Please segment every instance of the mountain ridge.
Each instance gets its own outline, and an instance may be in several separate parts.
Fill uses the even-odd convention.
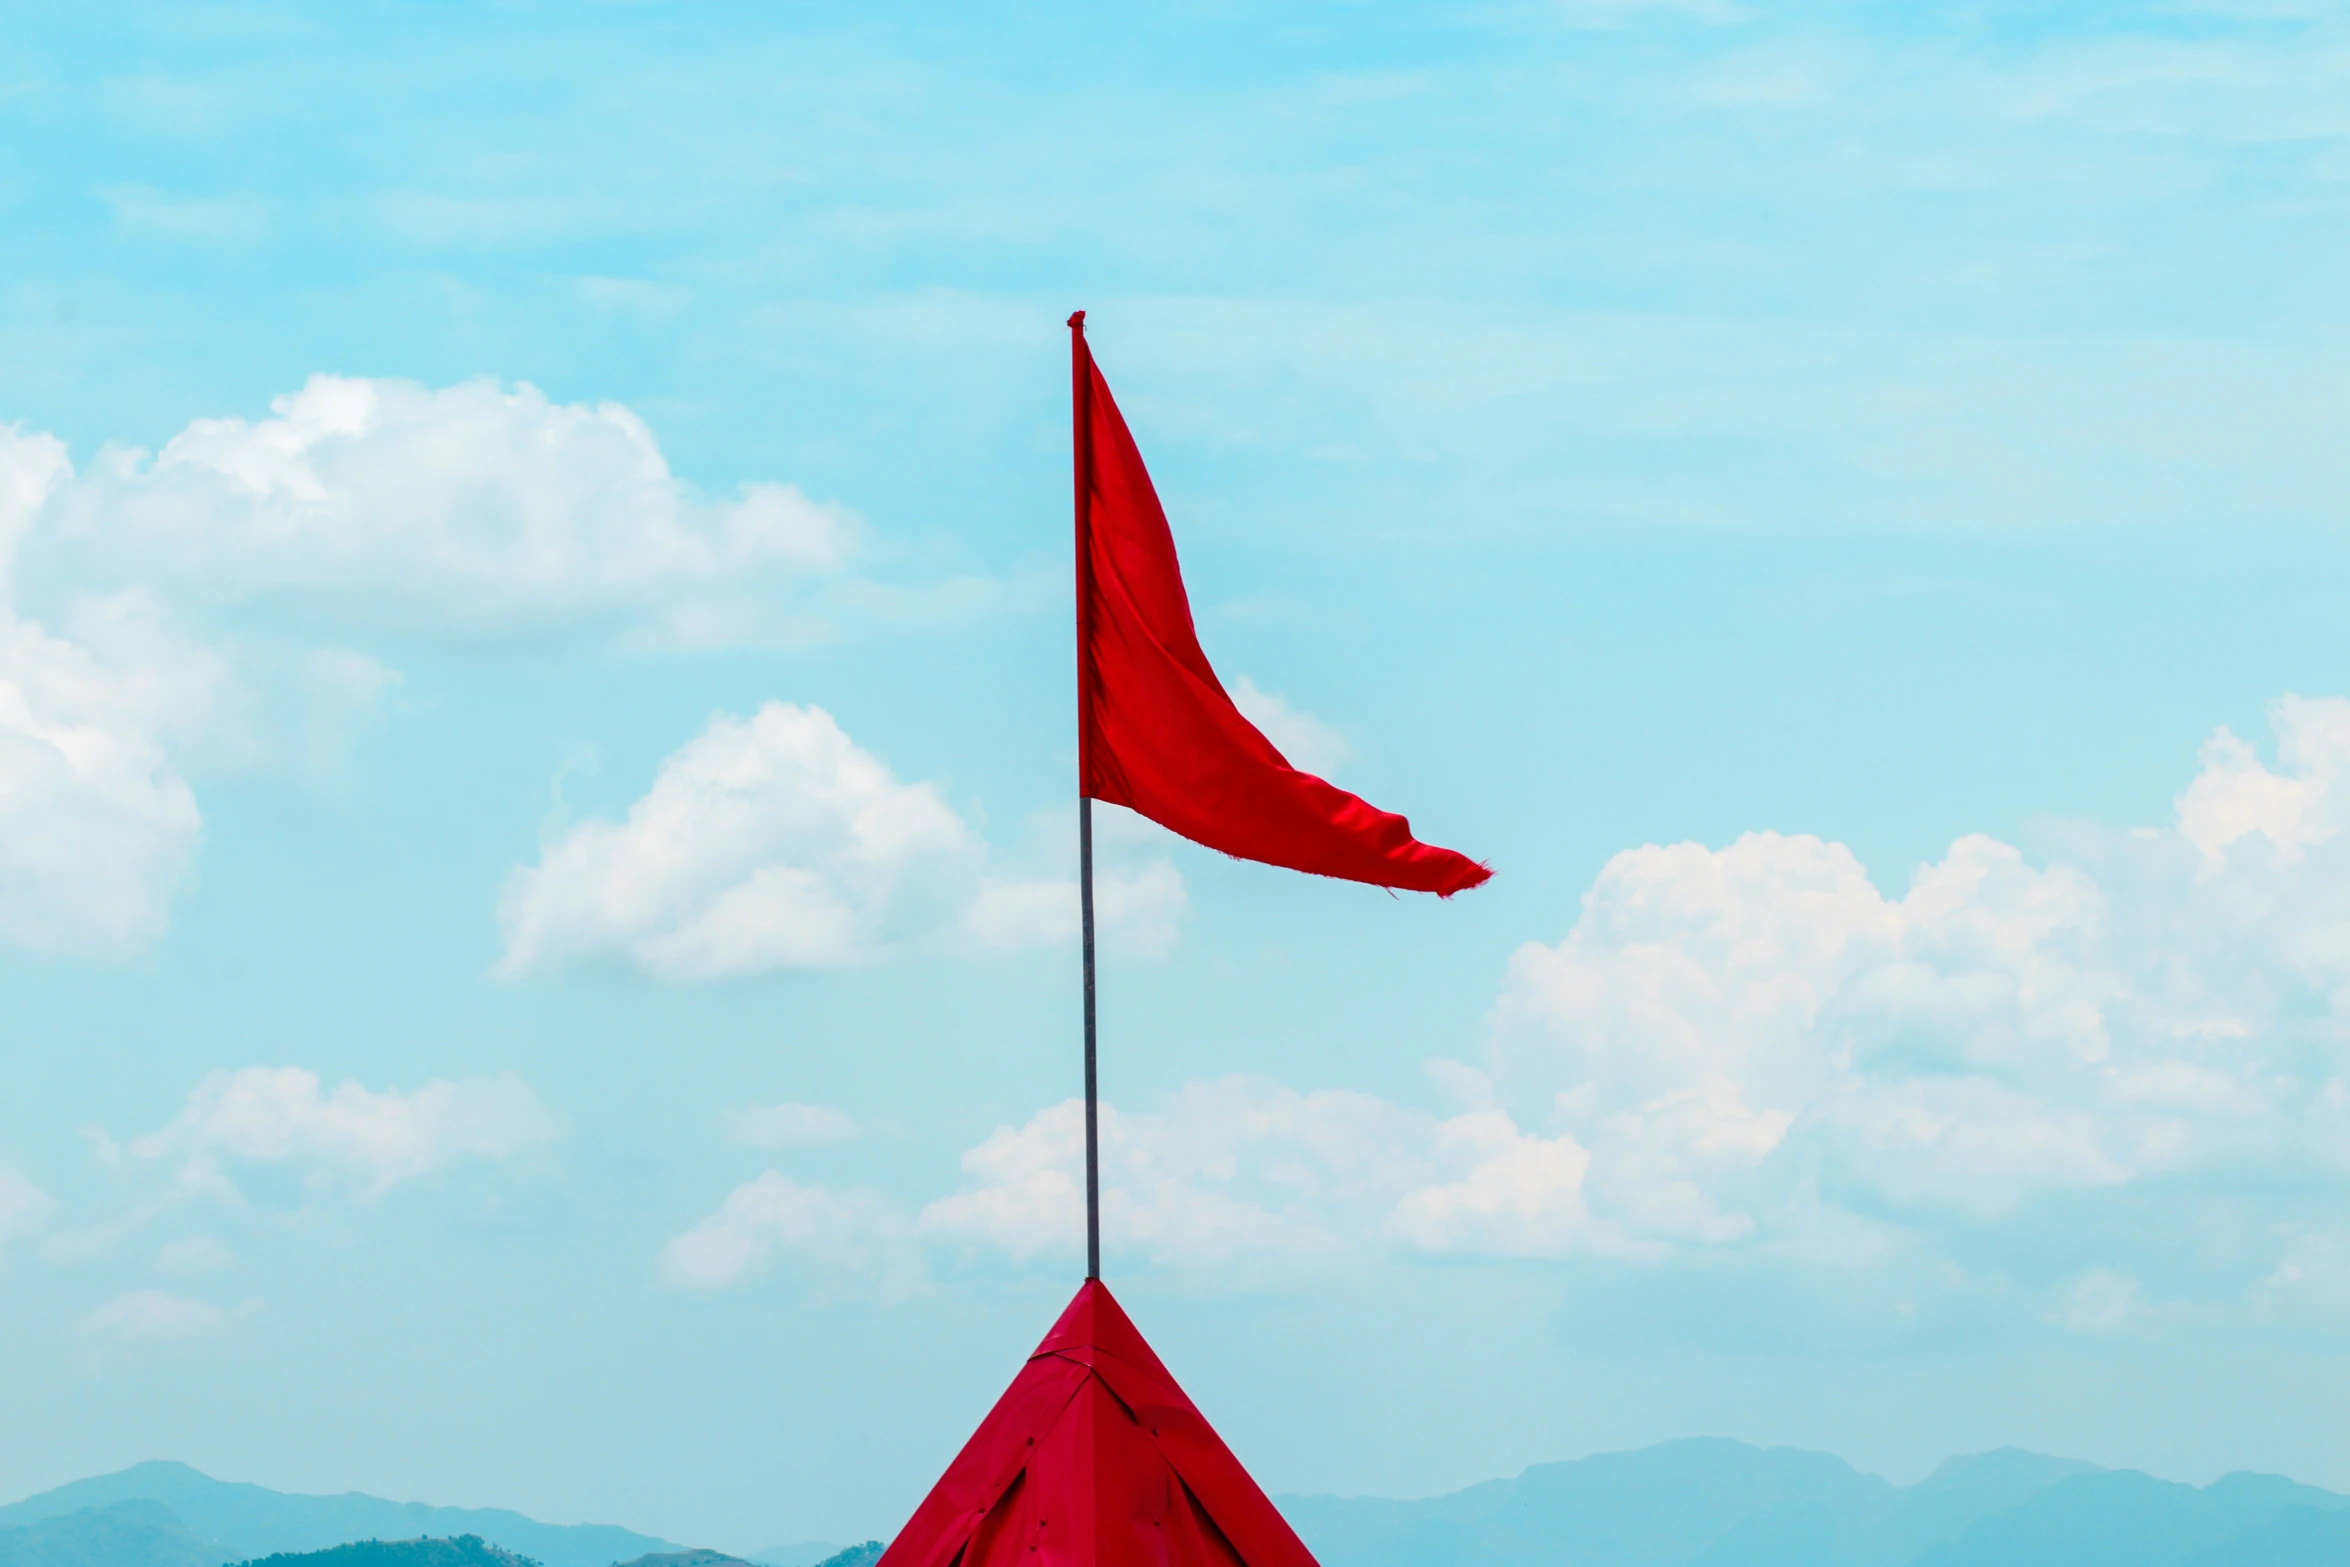
[[[2008,1447],[1949,1459],[1921,1481],[1900,1487],[1827,1454],[1699,1437],[1527,1468],[1520,1475],[1417,1501],[1335,1496],[1283,1496],[1274,1500],[1324,1567],[2296,1567],[2305,1562],[2337,1567],[2350,1559],[2350,1498],[2272,1475],[2232,1474],[2201,1488]]]
[[[549,1525],[505,1509],[441,1507],[423,1503],[390,1501],[354,1491],[330,1497],[281,1492],[250,1483],[217,1480],[184,1463],[152,1459],[120,1471],[73,1482],[0,1507],[0,1532],[125,1501],[150,1501],[168,1508],[193,1536],[231,1552],[221,1563],[311,1553],[358,1541],[475,1536],[493,1546],[550,1567],[602,1567],[641,1556],[681,1551],[676,1543],[609,1524]]]
[[[1545,1464],[1428,1499],[1290,1495],[1274,1499],[1324,1567],[2314,1567],[2350,1564],[2350,1497],[2276,1476],[2238,1471],[2199,1487],[2008,1447],[1952,1458],[1912,1485],[1898,1486],[1829,1454],[1710,1437]],[[227,1567],[271,1558],[311,1558],[361,1544],[418,1548],[386,1556],[423,1560],[435,1543],[473,1541],[482,1564],[512,1557],[556,1567],[754,1567],[723,1552],[687,1548],[611,1524],[549,1525],[511,1511],[392,1502],[355,1491],[325,1498],[212,1479],[187,1465],[155,1460],[0,1506],[0,1567]],[[820,1567],[870,1567],[877,1541],[831,1553]],[[345,1551],[314,1567],[365,1567],[367,1552]]]

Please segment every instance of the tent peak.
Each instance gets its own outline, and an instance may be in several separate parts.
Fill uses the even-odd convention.
[[[890,1567],[1317,1567],[1310,1553],[1166,1370],[1105,1284],[1088,1279],[876,1565]]]

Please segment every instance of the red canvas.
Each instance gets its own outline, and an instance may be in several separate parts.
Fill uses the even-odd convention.
[[[1447,896],[1487,880],[1491,871],[1458,853],[1416,841],[1406,821],[1291,765],[1231,701],[1199,645],[1168,523],[1136,446],[1087,345],[1080,311],[1070,319],[1074,360],[1081,795],[1130,808],[1187,838],[1234,856],[1326,876]]]
[[[881,1558],[877,1567],[1316,1567],[1311,1554],[1177,1385],[1100,1280],[1088,1280]]]

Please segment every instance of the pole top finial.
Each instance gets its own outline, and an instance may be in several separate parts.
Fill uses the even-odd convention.
[[[1067,325],[1074,331],[1082,332],[1086,313],[1082,308],[1072,314],[1068,319]]]

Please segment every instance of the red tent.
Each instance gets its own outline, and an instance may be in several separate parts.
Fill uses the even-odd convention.
[[[876,1567],[1316,1567],[1313,1556],[1178,1386],[1100,1280],[1088,1280],[879,1561]]]

